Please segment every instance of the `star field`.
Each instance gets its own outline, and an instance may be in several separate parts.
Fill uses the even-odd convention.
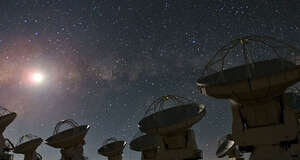
[[[105,158],[97,154],[97,150],[105,139],[113,136],[130,142],[138,130],[137,123],[143,116],[146,108],[155,98],[168,94],[173,94],[187,97],[205,105],[207,109],[206,117],[194,127],[197,137],[198,147],[204,151],[204,159],[209,160],[217,159],[215,155],[217,139],[231,132],[231,113],[229,102],[225,100],[218,100],[200,95],[195,84],[200,75],[202,68],[214,54],[217,49],[233,38],[249,34],[260,34],[273,36],[299,47],[300,27],[300,3],[296,0],[267,0],[263,1],[255,0],[204,0],[200,1],[192,0],[187,1],[165,0],[154,1],[142,0],[10,0],[0,2],[0,101],[1,105],[18,114],[17,119],[5,130],[5,136],[11,139],[13,143],[17,143],[18,138],[27,133],[31,133],[45,139],[52,135],[55,125],[59,120],[72,118],[80,124],[88,124],[92,127],[86,137],[85,156],[93,160]],[[37,86],[30,85],[26,79],[27,74],[34,70],[39,70],[45,74],[45,81]],[[44,144],[39,147],[38,152],[46,159],[59,159],[60,155],[59,151]],[[123,160],[140,160],[140,153],[132,151],[126,147]],[[18,160],[23,157],[15,155]]]

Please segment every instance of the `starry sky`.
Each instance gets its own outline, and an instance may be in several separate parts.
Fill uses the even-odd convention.
[[[72,118],[80,124],[88,124],[92,127],[86,137],[85,154],[88,158],[93,160],[105,158],[97,154],[97,150],[105,139],[113,136],[129,142],[138,131],[137,124],[144,114],[146,108],[155,98],[168,94],[172,94],[187,97],[205,105],[207,109],[206,117],[192,128],[196,131],[198,147],[203,150],[205,160],[217,160],[215,155],[217,139],[231,132],[231,114],[229,102],[225,100],[219,100],[209,97],[201,96],[197,90],[195,82],[199,77],[203,67],[214,54],[216,50],[233,38],[249,34],[260,34],[273,36],[286,41],[298,47],[300,40],[300,0],[190,0],[186,1],[172,0],[23,0],[1,0],[0,5],[0,104],[18,114],[17,118],[6,130],[4,134],[15,144],[22,135],[29,133],[39,136],[45,139],[52,135],[55,125],[59,120]],[[46,159],[52,160],[59,159],[60,155],[58,150],[43,144],[38,148],[38,152]],[[140,160],[140,154],[130,150],[126,147],[123,160]],[[38,84],[30,81],[27,77],[34,72],[43,73],[44,81]],[[16,159],[22,159],[22,156],[16,155]]]

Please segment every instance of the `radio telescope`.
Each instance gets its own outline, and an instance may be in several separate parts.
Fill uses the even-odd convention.
[[[17,145],[14,149],[14,153],[20,154],[24,154],[25,156],[24,160],[42,160],[42,159],[41,155],[36,152],[37,147],[44,141],[40,138],[31,134],[28,134],[21,137],[20,137],[19,141]]]
[[[58,122],[54,129],[53,136],[52,136],[47,139],[46,140],[46,144],[55,148],[57,148],[61,149],[62,158],[60,159],[65,160],[84,160],[83,151],[83,146],[85,143],[84,138],[86,135],[89,129],[89,125],[80,125],[73,120],[69,119],[65,120],[63,120]],[[63,131],[59,131],[62,125],[67,125],[71,127],[72,128]]]
[[[0,133],[1,131],[0,138],[0,156],[1,156],[5,159],[12,159],[13,156],[7,153],[8,152],[12,150],[13,146],[13,145],[9,140],[9,139],[4,138],[3,133],[9,124],[13,122],[17,115],[15,112],[11,112],[9,111],[5,108],[0,106]],[[6,143],[8,142],[9,144]]]
[[[234,140],[242,152],[251,152],[251,160],[279,160],[283,159],[287,160],[291,159],[290,155],[286,149],[290,144],[290,142],[296,139],[299,128],[294,112],[287,105],[286,99],[284,97],[284,91],[291,86],[300,80],[300,69],[299,65],[300,59],[300,51],[296,48],[282,41],[266,36],[246,36],[234,40],[217,51],[217,52],[204,68],[201,78],[196,82],[202,94],[217,98],[230,99],[232,104],[232,113],[233,117],[232,128],[232,135]]]
[[[237,150],[234,140],[233,140],[231,135],[228,135],[222,138],[218,141],[218,148],[216,154],[218,158],[222,158],[226,156],[232,160],[243,160],[245,159],[241,158],[241,154],[240,154],[239,150]]]
[[[104,156],[108,157],[109,160],[122,160],[122,154],[124,149],[126,145],[126,142],[122,140],[117,140],[116,138],[112,137],[113,138],[106,139],[104,142],[102,147],[98,149],[98,153]]]
[[[142,152],[141,160],[157,160],[157,154],[159,147],[160,149],[161,140],[160,136],[156,135],[139,135],[137,134],[135,138],[130,142],[130,149],[134,150],[135,151]]]
[[[206,112],[205,108],[203,105],[190,102],[190,101],[182,97],[172,95],[168,95],[159,98],[152,103],[149,107],[145,114],[145,116],[139,123],[139,129],[143,132],[149,135],[160,135],[162,139],[162,144],[159,149],[157,156],[159,160],[172,159],[202,159],[202,151],[197,148],[194,132],[191,128],[194,124],[198,122],[202,119]]]

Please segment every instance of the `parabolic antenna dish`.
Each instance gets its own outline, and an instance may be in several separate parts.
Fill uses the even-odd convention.
[[[15,112],[11,112],[9,111],[5,108],[0,106],[0,129],[3,130],[16,118],[17,114]]]
[[[22,136],[19,140],[18,144],[17,145],[14,149],[14,153],[22,154],[26,154],[24,153],[35,151],[39,145],[43,142],[42,138],[40,138],[36,136],[29,134]]]
[[[158,149],[158,148],[160,144],[160,137],[157,135],[143,135],[134,139],[130,142],[130,149],[134,150],[135,151],[141,151],[154,150]]]
[[[216,152],[217,157],[220,158],[221,158],[227,155],[228,152],[234,147],[235,143],[228,135],[219,140],[219,143],[218,148]]]
[[[218,50],[214,57],[212,58],[204,68],[201,78],[197,82],[197,84],[203,94],[209,95],[218,98],[231,98],[233,97],[238,100],[248,100],[277,95],[284,91],[286,88],[300,80],[300,50],[282,41],[277,40],[271,37],[263,36],[244,36],[246,37],[239,38],[232,41],[227,45]]]
[[[87,133],[90,127],[88,126],[90,125],[79,125],[74,121],[70,119],[66,120],[63,120],[57,123],[57,124],[54,131],[53,136],[52,136],[47,139],[46,140],[46,144],[47,144],[55,148],[68,148],[79,144],[83,142],[83,140]],[[72,127],[71,128],[63,131],[59,131],[61,126],[65,124],[66,124]]]
[[[149,134],[155,134],[164,135],[178,131],[182,131],[186,130],[196,123],[202,119],[206,112],[204,105],[192,103],[185,104],[183,100],[179,102],[175,101],[176,102],[175,106],[165,109],[164,108],[165,101],[163,104],[159,103],[160,104],[152,103],[161,107],[161,109],[143,118],[139,123],[139,129],[143,132]],[[171,99],[176,100],[177,96],[173,96],[167,95],[169,96],[164,96],[155,101],[161,101],[161,99],[165,99],[166,101],[173,100]]]
[[[116,140],[118,139],[111,137],[113,138],[110,138],[104,141],[103,145],[102,147],[98,149],[98,153],[104,156],[113,156],[117,154],[121,154],[123,151],[126,145],[126,142],[122,140]]]

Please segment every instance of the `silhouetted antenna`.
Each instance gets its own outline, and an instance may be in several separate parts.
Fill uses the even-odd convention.
[[[296,139],[299,132],[299,128],[295,114],[295,112],[289,108],[298,104],[294,95],[285,93],[286,89],[294,85],[300,81],[300,50],[287,43],[268,36],[261,36],[255,35],[251,36],[246,36],[235,39],[220,49],[216,53],[205,66],[203,71],[197,83],[198,88],[202,94],[222,99],[230,99],[233,119],[232,134],[235,143],[243,150],[252,153],[251,160],[269,159],[288,159],[289,153],[284,149],[282,144],[289,146]],[[229,140],[223,144],[232,144]],[[226,151],[226,147],[221,149],[221,151]]]
[[[11,112],[5,108],[1,106],[0,107],[0,130],[4,131],[9,124],[16,118],[17,114],[15,112]]]
[[[109,160],[121,160],[122,158],[122,154],[124,149],[126,145],[126,142],[122,140],[118,140],[117,138],[113,137],[104,140],[102,147],[101,146],[98,150],[98,154],[100,154],[104,156],[108,157]]]
[[[157,156],[162,159],[202,159],[202,151],[198,149],[195,140],[195,136],[193,131],[191,127],[198,122],[203,118],[206,112],[204,105],[195,103],[185,98],[179,96],[171,95],[166,95],[168,96],[163,96],[153,101],[153,102],[147,109],[144,117],[138,124],[139,129],[146,134],[133,140],[130,144],[132,149],[142,151],[142,156],[156,157]],[[159,145],[159,151],[155,149],[157,143],[163,143]],[[146,147],[151,147],[151,152],[149,151],[145,152]],[[177,152],[177,154],[172,154],[173,152]]]
[[[130,143],[130,149],[141,152],[146,151],[152,151],[150,150],[156,151],[158,150],[160,143],[161,140],[159,135],[147,135],[144,133],[139,131],[139,132],[136,133],[134,137]]]
[[[37,150],[38,146],[40,146],[43,141],[42,139],[34,135],[30,134],[23,135],[25,136],[20,137],[18,142],[14,149],[14,153],[20,154],[24,154],[25,156],[24,160],[40,160],[43,158],[36,152],[36,148]]]
[[[144,117],[139,123],[139,127],[141,131],[150,134],[165,134],[169,132],[175,132],[179,130],[184,130],[190,128],[194,124],[201,120],[204,115],[205,115],[206,111],[204,105],[194,103],[186,98],[178,96],[170,95],[166,95],[168,96],[163,96],[153,101],[153,102],[148,108],[145,113]]]
[[[68,120],[62,120],[57,123],[53,132],[53,135],[57,134],[60,130],[61,128],[61,126],[66,125],[70,126],[72,128],[78,127],[80,125],[78,123],[71,119],[66,119]]]
[[[226,156],[228,156],[228,158],[234,158],[234,160],[243,160],[242,156],[238,150],[236,144],[233,139],[232,135],[230,134],[228,135],[227,135],[218,140],[218,148],[216,152],[216,154],[218,158],[222,158]]]
[[[15,112],[11,112],[5,108],[1,106],[0,107],[0,135],[1,133],[0,140],[0,155],[2,155],[2,157],[7,157],[4,159],[12,159],[13,157],[14,156],[10,154],[7,152],[11,152],[10,151],[15,148],[14,147],[13,143],[11,143],[9,139],[5,138],[4,139],[3,133],[7,127],[7,126],[13,122],[17,115]]]
[[[83,146],[85,143],[84,139],[89,129],[89,125],[79,125],[78,123],[71,119],[66,119],[68,120],[63,120],[58,122],[54,129],[53,134],[52,136],[47,139],[46,140],[46,144],[51,146],[55,148],[59,148],[61,149],[62,159],[78,159],[82,160],[84,159],[83,152]],[[60,127],[64,125],[67,125],[71,127],[71,128],[62,131]]]
[[[158,150],[159,150],[161,143],[161,139],[159,135],[148,135],[140,131],[138,131],[134,136],[132,140],[129,145],[130,149],[139,152],[141,152],[141,155],[142,159],[156,159]]]
[[[223,47],[219,49],[216,53],[204,67],[202,74],[202,77],[218,72],[225,73],[220,71],[226,70],[233,67],[243,65],[246,67],[243,71],[242,78],[245,76],[250,79],[254,77],[260,76],[263,72],[257,72],[254,62],[275,59],[279,59],[277,66],[274,70],[283,70],[288,67],[285,61],[298,65],[300,61],[300,50],[297,48],[283,41],[267,36],[251,35],[253,36],[246,36],[239,38],[233,40]],[[236,81],[240,80],[239,76],[235,76],[229,77],[225,74],[220,74],[213,79],[209,79],[213,82],[210,83],[224,83]],[[266,74],[271,74],[267,72]]]
[[[183,97],[172,95],[168,95],[160,97],[152,102],[148,107],[145,112],[144,116],[146,116],[153,113],[164,110],[165,109],[168,107],[177,105],[186,103],[191,102],[189,99]]]

